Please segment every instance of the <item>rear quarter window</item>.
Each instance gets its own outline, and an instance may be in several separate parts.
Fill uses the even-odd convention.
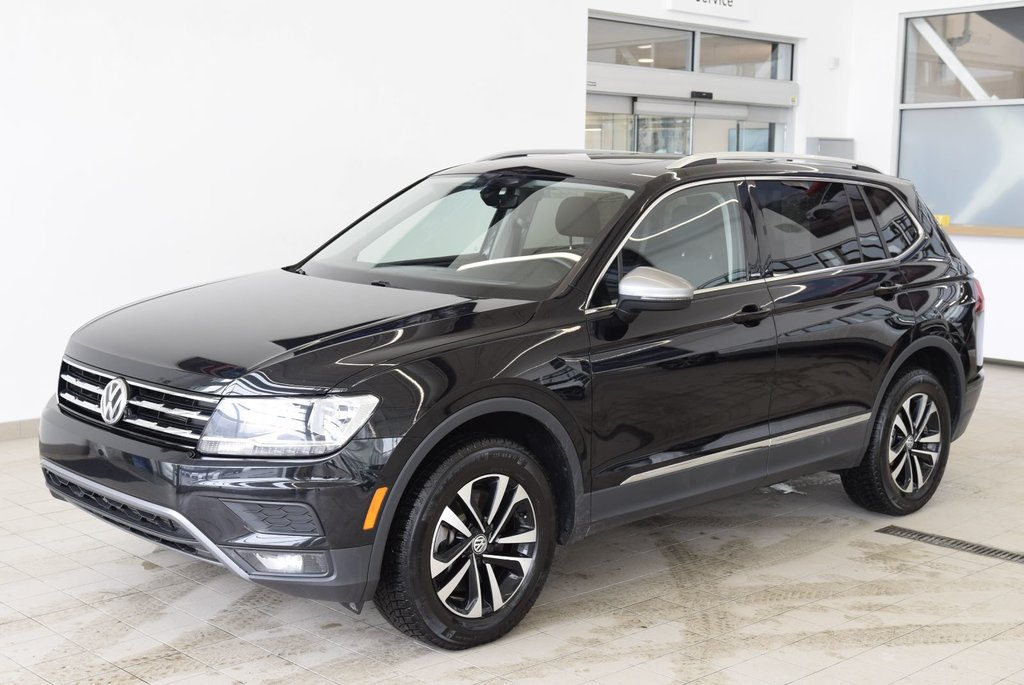
[[[918,238],[918,230],[913,221],[893,193],[882,188],[871,186],[865,186],[864,190],[866,199],[875,219],[889,257],[895,257],[906,251]]]
[[[881,260],[888,258],[887,250],[883,245],[870,210],[859,186],[855,185],[846,185],[847,193],[851,206],[860,244],[863,260],[867,262]]]

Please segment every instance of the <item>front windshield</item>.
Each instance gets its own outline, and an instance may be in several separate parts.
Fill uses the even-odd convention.
[[[620,213],[633,190],[582,180],[533,168],[518,168],[476,175],[448,174],[428,177],[371,213],[315,253],[301,268],[308,274],[383,286],[451,293],[469,297],[505,297],[537,300],[550,294]]]

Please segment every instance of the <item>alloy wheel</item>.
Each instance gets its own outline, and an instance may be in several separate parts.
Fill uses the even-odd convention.
[[[917,393],[907,398],[894,416],[888,447],[888,461],[890,473],[898,489],[906,494],[921,490],[929,480],[938,462],[942,446],[942,433],[940,417],[935,402],[926,393]]]
[[[435,593],[446,609],[463,618],[483,618],[502,608],[519,592],[534,563],[538,548],[536,518],[532,500],[523,485],[502,474],[489,474],[474,479],[460,488],[456,496],[443,510],[434,531],[431,547],[430,573]]]

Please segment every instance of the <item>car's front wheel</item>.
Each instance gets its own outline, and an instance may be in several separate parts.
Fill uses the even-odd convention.
[[[911,369],[899,377],[889,389],[877,416],[866,455],[859,466],[841,473],[844,489],[854,502],[870,510],[891,515],[904,515],[919,510],[932,497],[943,475],[948,457],[951,435],[950,409],[945,391],[935,375],[925,369]]]
[[[549,480],[534,456],[525,447],[504,439],[478,438],[456,445],[408,492],[396,514],[375,599],[376,606],[393,625],[405,633],[446,649],[462,649],[495,640],[511,630],[525,615],[540,593],[552,559],[556,532],[554,506]]]

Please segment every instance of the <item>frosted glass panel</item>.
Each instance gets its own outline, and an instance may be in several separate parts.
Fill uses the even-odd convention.
[[[728,151],[736,149],[735,140],[737,120],[696,118],[694,121],[693,154]]]
[[[899,174],[913,181],[927,204],[936,214],[949,214],[953,224],[1020,227],[1024,230],[1024,105],[904,110],[902,116]]]

